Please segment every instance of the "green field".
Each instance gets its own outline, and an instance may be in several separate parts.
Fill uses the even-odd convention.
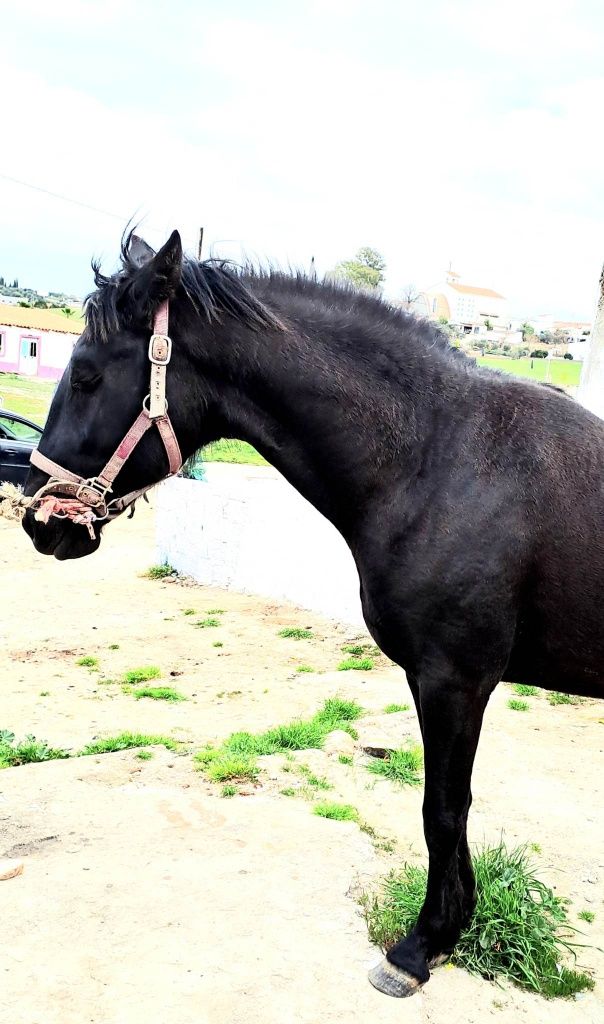
[[[563,387],[576,387],[579,383],[582,363],[561,359],[550,360],[525,358],[517,359],[499,356],[485,356],[476,358],[479,365],[503,371],[514,375],[549,383]],[[551,369],[551,378],[547,375]]]

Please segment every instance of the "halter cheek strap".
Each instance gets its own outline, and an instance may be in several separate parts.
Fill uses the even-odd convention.
[[[157,309],[154,321],[154,332],[149,343],[148,356],[151,364],[150,391],[143,403],[143,408],[107,463],[96,477],[86,479],[62,467],[36,449],[31,453],[30,462],[49,476],[49,482],[34,495],[29,504],[38,507],[35,517],[46,523],[51,516],[58,518],[69,518],[86,526],[90,534],[94,539],[93,522],[112,518],[119,514],[149,488],[143,488],[107,502],[107,497],[118,474],[146,432],[155,425],[160,435],[167,455],[170,475],[177,473],[183,463],[178,441],[169,418],[166,394],[166,374],[172,351],[172,342],[168,334],[168,301]]]

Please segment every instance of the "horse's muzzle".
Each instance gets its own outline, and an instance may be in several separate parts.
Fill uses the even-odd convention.
[[[94,537],[90,537],[88,531],[79,524],[75,523],[68,519],[50,518],[47,524],[36,520],[32,509],[27,509],[22,521],[23,528],[31,539],[37,551],[42,554],[52,555],[59,560],[64,560],[83,557],[94,552],[99,547],[101,538],[101,528],[99,524],[93,526]]]

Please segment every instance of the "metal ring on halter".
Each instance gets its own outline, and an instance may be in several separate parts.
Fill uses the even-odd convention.
[[[151,397],[148,393],[147,395],[143,400],[142,407],[145,412],[150,416],[150,401]],[[168,412],[168,402],[165,398],[165,412],[161,415],[166,416]],[[149,405],[145,404],[149,402]]]

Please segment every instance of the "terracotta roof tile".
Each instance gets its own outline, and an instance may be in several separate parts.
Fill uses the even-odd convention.
[[[52,331],[77,335],[82,334],[85,324],[81,319],[69,318],[50,309],[32,308],[0,304],[0,326],[13,326],[33,330]]]

